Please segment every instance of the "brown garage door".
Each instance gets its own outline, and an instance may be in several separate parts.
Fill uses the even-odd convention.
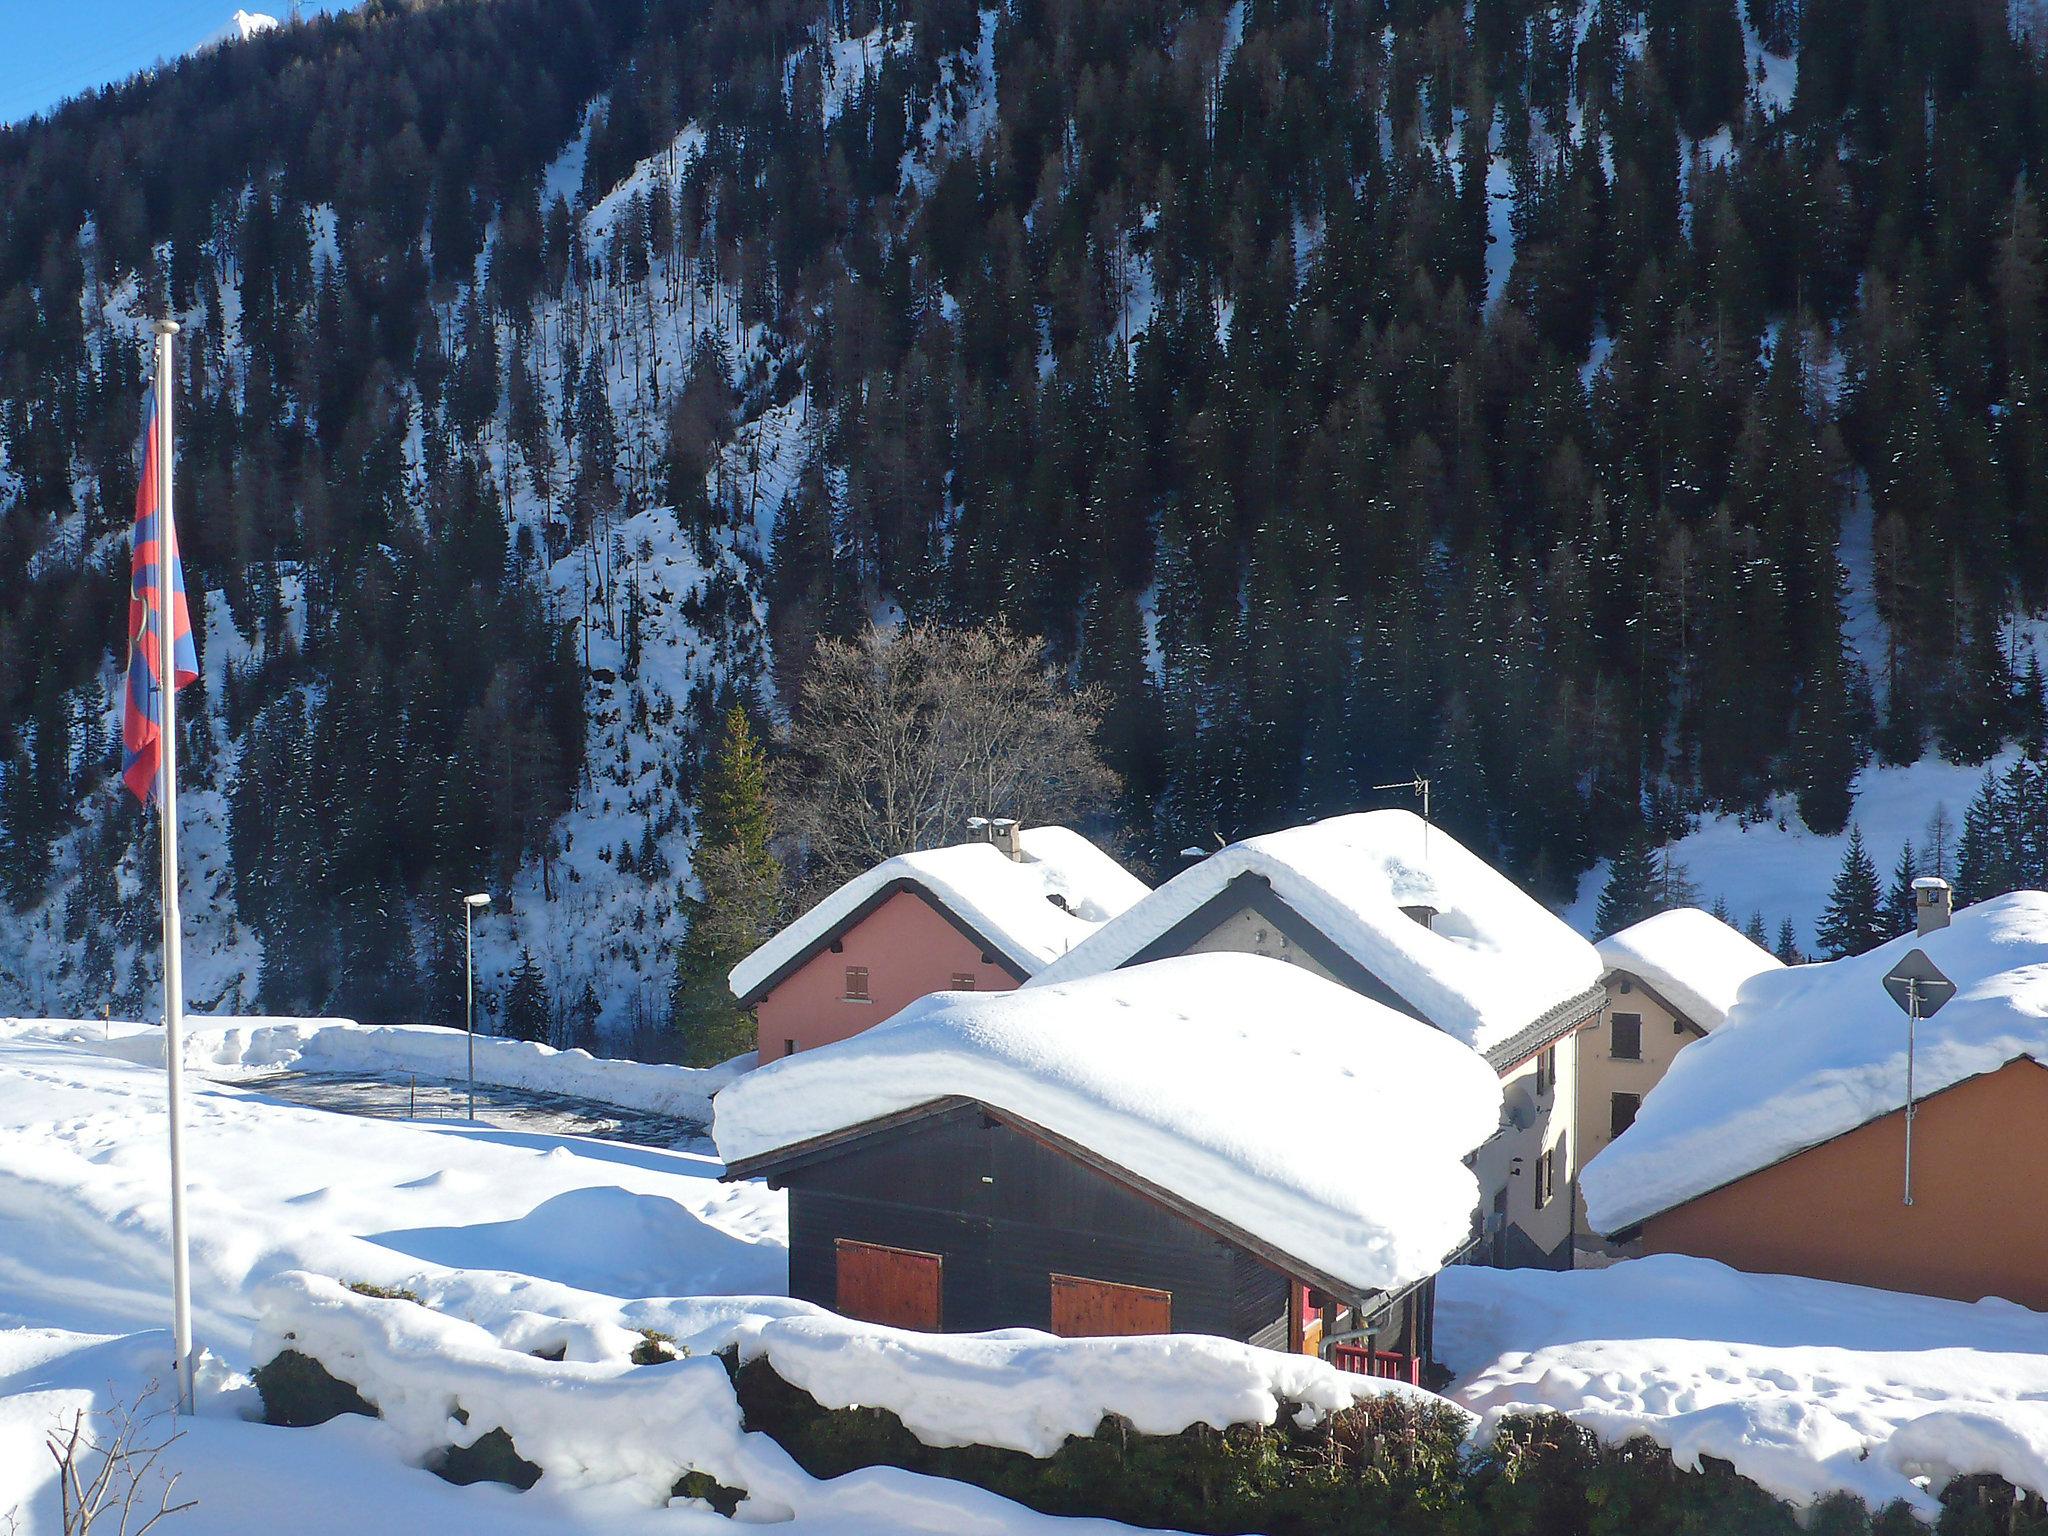
[[[1052,1332],[1062,1337],[1117,1336],[1166,1333],[1171,1331],[1171,1293],[1164,1290],[1113,1283],[1054,1273],[1050,1278]]]
[[[941,1325],[942,1259],[939,1255],[842,1239],[837,1240],[836,1309],[847,1317],[907,1329],[937,1330]]]

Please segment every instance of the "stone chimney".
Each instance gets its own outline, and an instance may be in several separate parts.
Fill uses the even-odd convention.
[[[1949,926],[1954,905],[1952,888],[1946,880],[1936,877],[1921,877],[1912,882],[1917,934],[1924,935]]]
[[[1008,818],[993,818],[989,823],[990,840],[997,849],[1013,861],[1025,862],[1025,853],[1021,839],[1021,826],[1016,820]]]

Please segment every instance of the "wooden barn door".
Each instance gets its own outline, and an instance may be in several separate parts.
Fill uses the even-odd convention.
[[[1164,1290],[1112,1283],[1055,1273],[1051,1275],[1051,1332],[1062,1337],[1116,1336],[1170,1333],[1171,1329],[1171,1293]]]
[[[941,1327],[942,1259],[940,1255],[841,1239],[836,1242],[836,1310],[851,1318],[900,1328],[936,1331]]]

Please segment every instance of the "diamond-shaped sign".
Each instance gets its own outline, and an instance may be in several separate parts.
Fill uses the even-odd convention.
[[[1917,989],[1918,1017],[1930,1018],[1956,993],[1956,987],[1921,949],[1914,948],[1883,979],[1883,986],[1902,1011],[1913,1012],[1914,993]]]

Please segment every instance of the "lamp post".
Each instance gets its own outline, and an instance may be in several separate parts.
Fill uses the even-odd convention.
[[[474,1003],[473,919],[477,912],[490,905],[492,898],[488,893],[477,893],[464,896],[466,977],[465,996],[465,1024],[468,1071],[468,1120],[475,1121],[474,1029],[473,1025]]]

